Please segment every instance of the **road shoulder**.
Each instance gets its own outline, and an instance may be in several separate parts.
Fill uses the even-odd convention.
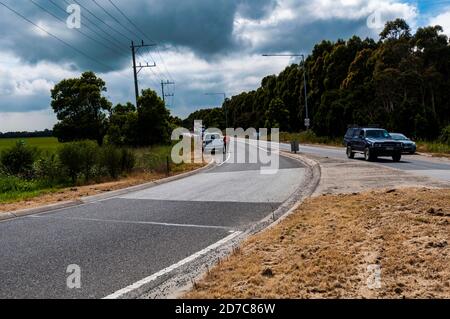
[[[365,162],[332,159],[307,155],[307,159],[320,163],[322,177],[314,195],[282,221],[268,230],[251,237],[240,246],[235,248],[232,255],[222,261],[192,285],[193,289],[182,297],[191,298],[413,298],[450,298],[448,263],[450,235],[450,184]],[[381,288],[368,285],[373,270],[381,269]]]

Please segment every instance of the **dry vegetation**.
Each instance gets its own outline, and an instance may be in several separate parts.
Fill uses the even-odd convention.
[[[252,237],[228,259],[222,261],[199,282],[195,284],[195,289],[188,294],[187,298],[450,298],[450,190],[408,188],[404,189],[376,191],[349,195],[326,195],[308,200],[292,215],[275,227]],[[368,265],[381,265],[381,288],[372,290],[367,287],[367,281],[370,276],[367,270]]]

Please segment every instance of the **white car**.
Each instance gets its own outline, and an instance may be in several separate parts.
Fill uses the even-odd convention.
[[[226,153],[226,148],[223,136],[221,134],[217,133],[205,133],[204,137],[203,138],[203,146],[202,148],[204,153],[216,153],[220,152],[224,154]]]

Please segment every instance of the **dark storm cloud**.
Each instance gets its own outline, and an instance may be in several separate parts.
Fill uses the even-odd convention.
[[[131,34],[98,7],[90,0],[77,0],[80,4],[89,10],[106,23],[115,28],[118,32],[111,29],[82,8],[82,27],[80,31],[96,39],[105,45],[100,45],[75,31],[68,29],[66,25],[29,1],[2,0],[9,6],[53,34],[59,37],[76,48],[71,48],[41,31],[0,5],[0,29],[2,33],[0,44],[1,50],[12,52],[26,62],[35,63],[43,60],[61,63],[72,63],[80,69],[92,68],[97,71],[108,71],[123,68],[130,60],[129,46],[130,38],[139,41],[143,36],[106,0],[96,0],[100,5],[135,33]],[[132,0],[124,1],[114,0],[115,4],[153,41],[162,45],[187,47],[194,51],[197,55],[207,59],[219,53],[227,52],[242,45],[233,38],[233,22],[237,13],[253,19],[257,19],[269,13],[275,6],[275,0],[174,0],[156,1]],[[33,0],[53,14],[65,21],[68,15],[47,0]],[[67,3],[63,0],[53,0],[63,9],[67,9]],[[93,60],[76,51],[77,49],[89,55]],[[87,26],[99,33],[102,37],[92,32]],[[97,26],[93,26],[90,22],[95,22]],[[109,33],[115,40],[104,33]]]

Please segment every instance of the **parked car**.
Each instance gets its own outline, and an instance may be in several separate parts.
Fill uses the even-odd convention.
[[[346,135],[344,139],[347,149],[347,158],[353,159],[356,153],[362,153],[367,161],[373,161],[380,157],[392,157],[393,161],[398,162],[401,160],[403,147],[401,142],[394,140],[386,130],[375,128],[352,128]],[[347,135],[351,132],[353,136]]]
[[[416,143],[411,140],[404,135],[399,133],[390,133],[390,134],[394,140],[399,141],[402,143],[403,149],[403,153],[415,154],[417,150],[417,146]]]
[[[225,138],[218,133],[205,133],[203,139],[203,146],[202,148],[204,153],[213,153],[222,152],[224,155],[226,152],[226,147]]]

